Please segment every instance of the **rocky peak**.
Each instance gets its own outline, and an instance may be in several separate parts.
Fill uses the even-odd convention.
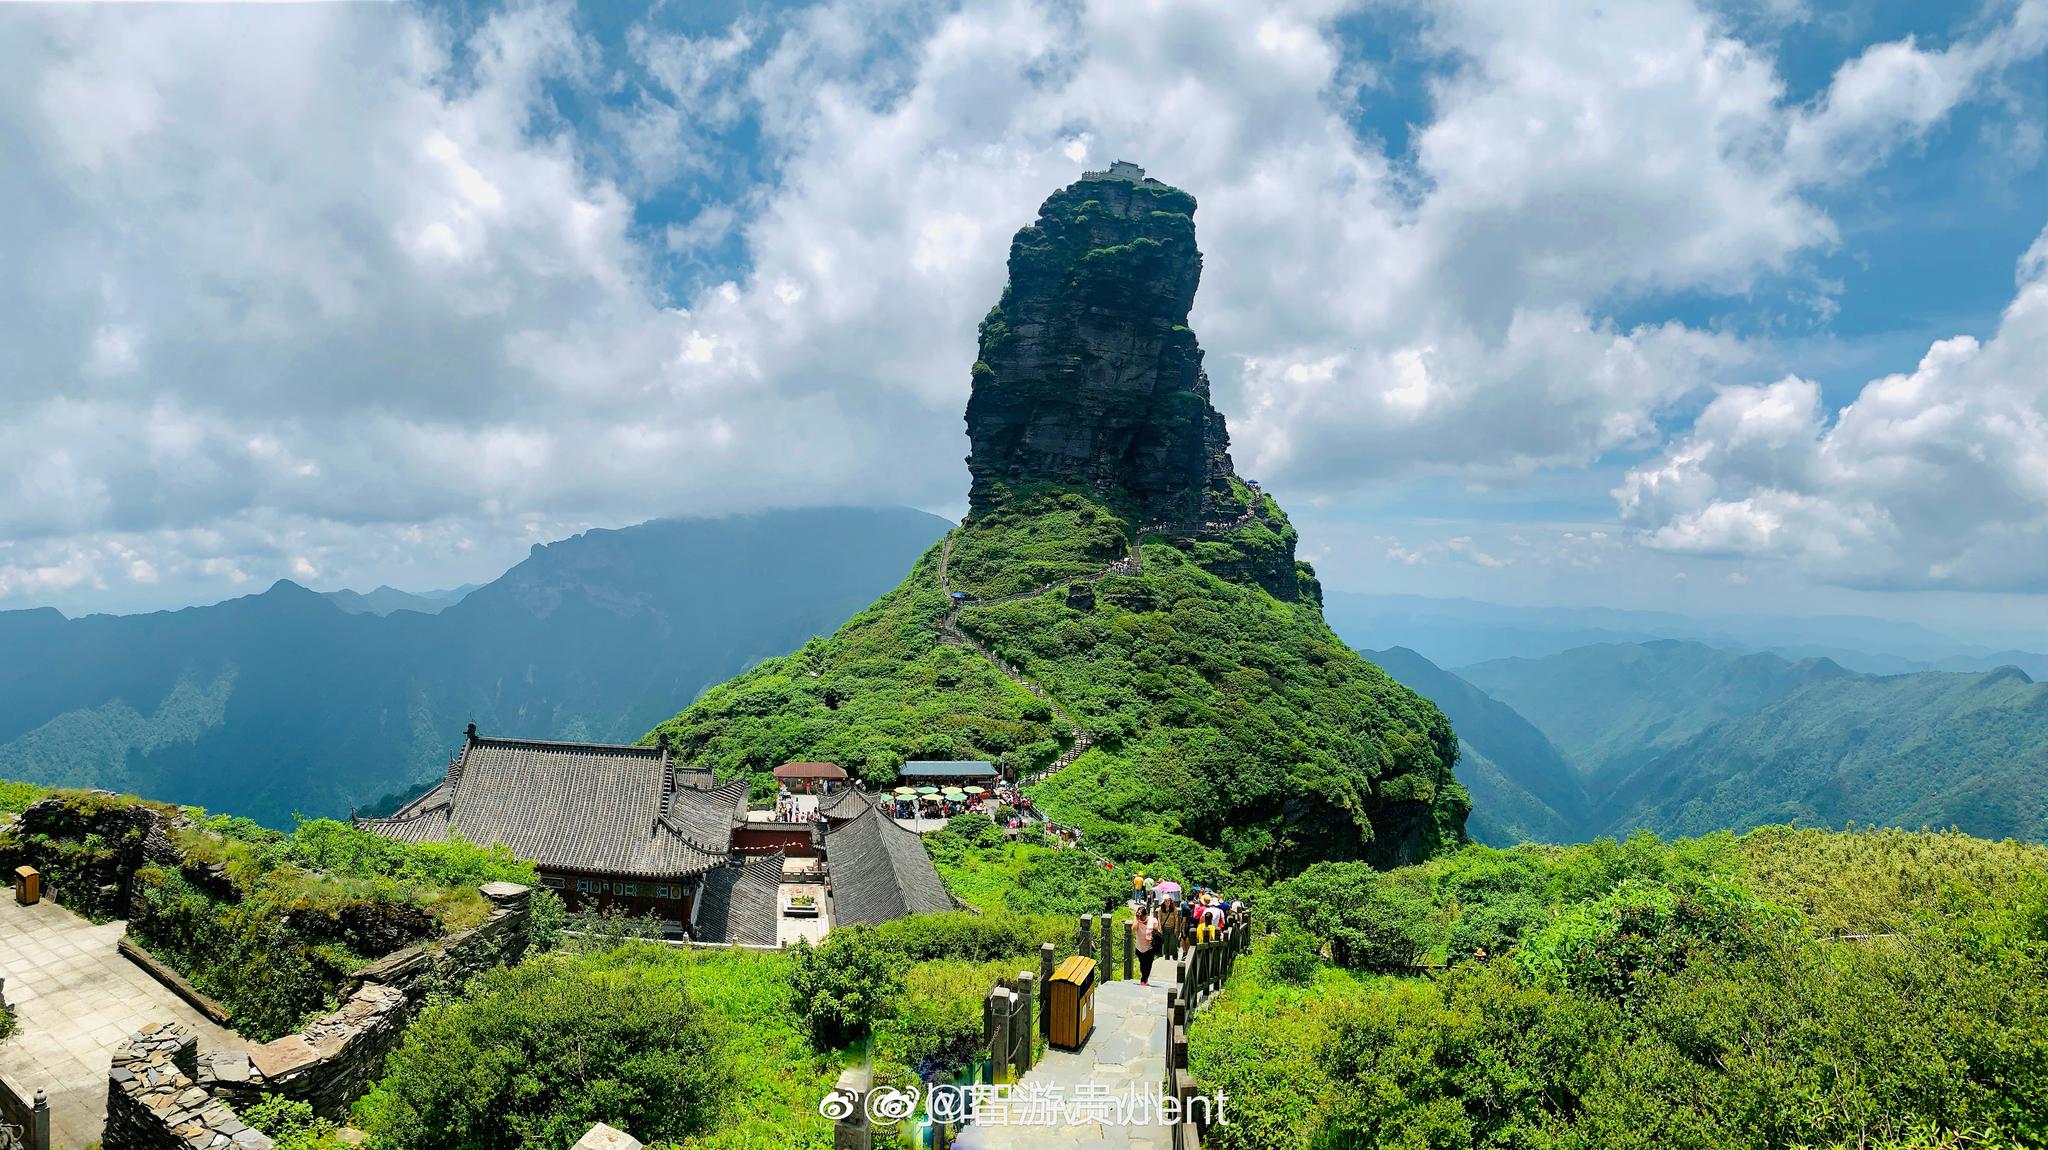
[[[982,325],[966,419],[970,441],[971,507],[979,513],[997,506],[1007,489],[1037,481],[1085,486],[1148,521],[1163,521],[1195,532],[1204,521],[1233,520],[1246,510],[1233,477],[1224,417],[1212,406],[1200,348],[1187,322],[1203,263],[1194,238],[1195,197],[1144,175],[1137,165],[1119,161],[1105,171],[1089,173],[1046,199],[1035,222],[1016,233],[1009,255],[1009,283]]]

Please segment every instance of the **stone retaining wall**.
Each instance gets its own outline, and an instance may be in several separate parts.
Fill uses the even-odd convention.
[[[227,1150],[267,1150],[271,1140],[241,1125],[232,1108],[275,1094],[308,1102],[320,1116],[345,1121],[351,1106],[382,1073],[384,1062],[429,991],[454,987],[499,964],[516,962],[525,953],[530,889],[516,884],[492,883],[479,888],[494,905],[490,916],[476,928],[389,955],[359,972],[341,1009],[311,1021],[302,1031],[244,1051],[198,1051],[190,1032],[167,1023],[135,1035],[117,1052],[110,1076],[108,1120],[103,1150]]]
[[[111,1150],[274,1150],[271,1138],[242,1124],[231,1107],[211,1095],[197,1083],[198,1057],[195,1035],[182,1024],[162,1023],[137,1033],[116,1048],[109,1074],[108,1115],[101,1145]]]

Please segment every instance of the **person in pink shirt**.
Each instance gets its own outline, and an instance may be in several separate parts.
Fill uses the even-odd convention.
[[[1133,943],[1139,963],[1141,985],[1149,986],[1149,977],[1157,951],[1158,921],[1149,906],[1141,904],[1136,911],[1133,920]]]

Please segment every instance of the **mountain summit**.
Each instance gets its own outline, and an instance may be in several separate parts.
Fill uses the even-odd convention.
[[[1458,744],[1440,711],[1346,647],[1324,623],[1315,573],[1295,558],[1296,534],[1275,500],[1232,473],[1223,418],[1210,403],[1198,345],[1185,323],[1199,276],[1190,197],[1122,163],[1056,192],[1011,245],[1009,287],[983,325],[967,417],[973,485],[968,518],[915,564],[903,583],[832,635],[716,688],[652,734],[685,762],[758,778],[783,761],[832,759],[876,785],[894,783],[905,759],[986,759],[1029,785],[1042,812],[1082,829],[1099,852],[1135,866],[1166,865],[1198,881],[1290,875],[1318,861],[1357,859],[1398,866],[1463,839],[1469,799],[1452,775]]]
[[[1009,281],[999,302],[983,321],[966,420],[970,441],[971,507],[978,512],[994,509],[1007,491],[1035,482],[1071,484],[1128,507],[1144,521],[1191,526],[1205,519],[1230,521],[1249,509],[1233,474],[1224,417],[1213,407],[1196,335],[1187,325],[1203,261],[1194,239],[1194,196],[1145,176],[1142,168],[1121,161],[1053,193],[1041,207],[1037,221],[1017,232],[1008,255]]]

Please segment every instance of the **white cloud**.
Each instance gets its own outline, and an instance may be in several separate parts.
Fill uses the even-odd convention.
[[[497,548],[535,523],[615,522],[656,513],[856,499],[950,504],[964,488],[959,435],[976,323],[1000,291],[1008,236],[1081,165],[1130,158],[1197,193],[1206,267],[1195,322],[1245,470],[1325,495],[1419,473],[1498,482],[1655,443],[1659,422],[1750,361],[1739,340],[1673,323],[1617,324],[1614,305],[1664,291],[1742,292],[1836,235],[1808,192],[1845,163],[1876,163],[2040,46],[2041,0],[1939,53],[1908,42],[1866,52],[1809,108],[1788,105],[1770,59],[1689,0],[1430,5],[1421,50],[1455,64],[1435,85],[1411,155],[1390,157],[1345,118],[1385,82],[1334,40],[1339,3],[1136,0],[915,7],[839,0],[690,38],[635,28],[623,59],[606,59],[561,4],[520,4],[491,16],[464,42],[416,8],[337,5],[259,11],[142,7],[0,7],[0,130],[16,145],[0,196],[0,344],[17,349],[0,403],[0,530],[16,553],[0,595],[32,595],[29,570],[156,570],[163,589],[273,578],[301,559],[332,579],[381,561]],[[770,178],[671,226],[643,228],[641,196],[723,167],[719,141],[746,119]],[[665,258],[695,259],[737,237],[747,269],[689,299],[670,300],[655,270]],[[594,123],[569,124],[553,99],[560,89],[612,97]]]
[[[1768,386],[1730,388],[1708,405],[1691,430],[1655,460],[1631,471],[1616,496],[1624,517],[1640,526],[1651,545],[1673,551],[1785,557],[1827,580],[1851,585],[2040,591],[2048,584],[2048,373],[2048,265],[2041,257],[2048,231],[2019,263],[2019,290],[1988,343],[1963,336],[1934,343],[1915,370],[1874,380],[1831,419],[1814,384],[1792,378]]]

